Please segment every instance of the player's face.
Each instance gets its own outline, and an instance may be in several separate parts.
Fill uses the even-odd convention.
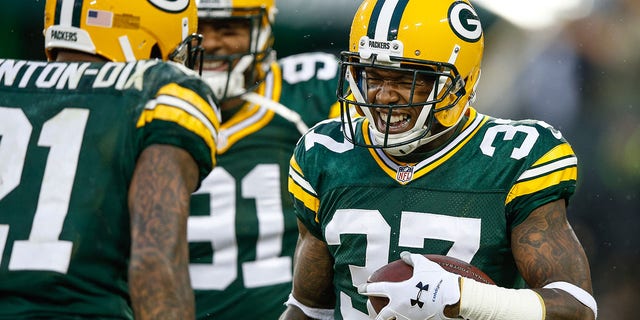
[[[198,32],[203,35],[203,45],[205,52],[205,59],[203,67],[203,71],[225,71],[229,69],[228,62],[223,60],[213,59],[207,59],[207,57],[217,56],[217,57],[249,52],[250,45],[250,25],[249,20],[228,18],[226,19],[214,19],[200,20],[198,28]],[[238,59],[231,62],[235,65]]]
[[[373,68],[365,68],[368,103],[386,105],[397,105],[424,102],[429,96],[433,88],[434,80],[424,75],[418,75],[414,81],[414,73],[394,70],[388,70]],[[372,108],[371,111],[375,120],[375,124],[380,132],[385,132],[387,129],[387,122],[390,134],[402,133],[414,127],[423,106],[413,106],[415,107],[392,108]]]

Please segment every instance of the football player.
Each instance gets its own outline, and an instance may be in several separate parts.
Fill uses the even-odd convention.
[[[365,0],[357,11],[351,28],[349,50],[341,54],[341,77],[347,85],[338,87],[342,109],[355,108],[363,117],[352,117],[349,112],[342,112],[341,120],[329,120],[315,126],[300,140],[291,159],[289,189],[294,198],[300,231],[300,239],[297,247],[292,294],[282,319],[453,319],[594,319],[598,310],[593,296],[588,260],[566,217],[566,206],[577,182],[577,157],[562,134],[543,121],[530,120],[516,121],[495,118],[479,113],[472,106],[480,73],[484,36],[476,11],[467,0],[407,1]],[[486,285],[445,271],[437,264],[423,257],[425,253],[447,255],[469,262],[487,273],[498,285]],[[395,283],[384,282],[366,283],[373,271],[398,258],[414,266],[413,276],[408,280]],[[387,297],[390,302],[377,315],[367,302],[367,295]]]
[[[194,297],[188,274],[188,244],[186,232],[190,195],[214,167],[219,114],[212,91],[199,75],[182,64],[193,65],[200,50],[197,29],[197,10],[194,1],[47,0],[45,6],[45,49],[49,62],[0,59],[0,319],[193,319],[195,312]]]
[[[201,319],[242,319],[247,317],[247,311],[261,319],[276,319],[284,310],[284,304],[291,289],[293,255],[298,234],[292,200],[287,191],[288,163],[297,141],[310,126],[329,117],[338,117],[340,112],[335,93],[338,76],[338,58],[328,53],[313,52],[295,55],[275,60],[272,29],[276,12],[275,2],[271,0],[208,1],[202,0],[198,3],[199,31],[203,36],[204,57],[203,78],[209,83],[220,100],[223,121],[219,132],[218,165],[193,196],[188,228],[191,279],[196,298],[197,317]]]

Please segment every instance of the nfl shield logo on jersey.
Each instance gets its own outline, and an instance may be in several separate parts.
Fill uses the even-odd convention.
[[[411,166],[399,166],[397,170],[396,176],[396,180],[401,183],[405,184],[411,181],[413,176],[413,167]]]

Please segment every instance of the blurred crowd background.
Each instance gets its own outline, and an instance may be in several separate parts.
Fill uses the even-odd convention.
[[[635,304],[640,301],[640,106],[640,2],[636,0],[477,0],[473,1],[483,22],[485,33],[485,54],[477,107],[480,112],[510,119],[533,118],[544,121],[561,130],[579,156],[579,186],[569,208],[569,218],[590,259],[595,295],[599,305],[599,319],[635,319]],[[356,0],[277,0],[279,11],[275,28],[277,56],[282,57],[295,53],[320,50],[336,54],[347,48],[350,21],[360,1]],[[19,58],[45,60],[42,31],[44,0],[0,0],[0,58]]]

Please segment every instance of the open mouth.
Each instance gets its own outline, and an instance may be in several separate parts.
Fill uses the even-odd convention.
[[[377,110],[378,116],[378,121],[377,125],[379,131],[384,132],[389,128],[389,133],[401,133],[407,131],[410,127],[412,118],[411,114],[398,112],[392,112],[390,118],[388,110]]]

